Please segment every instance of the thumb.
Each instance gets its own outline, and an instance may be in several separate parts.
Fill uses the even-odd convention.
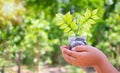
[[[72,51],[80,52],[84,52],[87,51],[87,48],[85,48],[85,45],[80,45],[78,46],[77,46],[73,48],[72,47]]]

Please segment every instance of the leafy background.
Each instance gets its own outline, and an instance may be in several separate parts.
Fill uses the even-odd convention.
[[[0,0],[0,66],[12,64],[12,63],[16,63],[16,57],[18,57],[17,53],[20,49],[22,52],[22,58],[21,56],[22,61],[22,65],[26,65],[30,67],[32,67],[35,65],[40,65],[38,66],[45,65],[57,66],[62,65],[67,65],[67,64],[64,60],[61,55],[60,46],[63,45],[67,44],[67,42],[68,36],[56,25],[56,21],[55,14],[60,13],[64,14],[68,12],[77,14],[81,13],[83,15],[86,10],[87,9],[91,10],[98,9],[98,11],[97,15],[99,16],[99,20],[97,20],[95,24],[91,27],[89,31],[85,32],[88,26],[89,25],[84,25],[87,27],[80,30],[84,32],[83,33],[87,34],[87,40],[88,44],[94,46],[98,48],[106,54],[111,62],[116,68],[120,68],[120,1],[118,0],[48,0]]]

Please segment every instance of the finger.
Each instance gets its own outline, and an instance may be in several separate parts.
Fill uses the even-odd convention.
[[[60,47],[61,49],[64,48],[68,49],[70,47],[66,46],[62,46]]]
[[[77,46],[72,49],[72,51],[83,52],[87,51],[87,47],[84,45],[79,45],[81,46]]]
[[[79,66],[79,65],[76,58],[73,57],[66,54],[63,54],[64,59],[69,63],[75,66]]]
[[[64,57],[70,61],[75,61],[77,59],[73,57],[66,54],[64,54]]]
[[[75,58],[79,56],[79,54],[77,52],[73,51],[63,48],[62,51],[63,52],[66,54]]]
[[[63,53],[63,56],[65,60],[69,63],[71,63],[75,62],[76,58],[73,57]]]

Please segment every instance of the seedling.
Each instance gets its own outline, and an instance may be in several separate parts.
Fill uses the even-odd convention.
[[[64,33],[68,33],[69,38],[68,39],[68,44],[70,48],[70,49],[78,45],[86,45],[87,43],[86,42],[86,38],[84,37],[78,36],[82,33],[85,33],[80,31],[83,29],[87,29],[85,30],[89,31],[92,25],[93,24],[97,23],[95,21],[100,18],[97,16],[97,9],[96,9],[92,11],[91,12],[88,8],[85,13],[83,15],[81,14],[72,14],[69,12],[68,12],[64,15],[60,13],[56,14],[56,20],[57,18],[56,25],[60,26],[58,27],[64,31]]]

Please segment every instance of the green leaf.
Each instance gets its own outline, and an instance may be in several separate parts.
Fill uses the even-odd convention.
[[[59,14],[56,14],[56,25],[60,25],[65,23],[63,19],[63,15],[61,13],[57,13]]]
[[[58,26],[64,24],[65,22],[61,20],[59,20],[56,22],[56,26],[57,24]]]
[[[68,25],[66,24],[62,24],[60,27],[60,29],[64,29],[68,27]]]
[[[64,28],[64,32],[69,32],[70,30],[70,28],[68,26],[65,30]]]
[[[96,15],[92,16],[91,18],[96,20],[100,18]]]
[[[91,15],[91,13],[89,9],[87,9],[84,16],[87,18],[89,18]]]
[[[76,24],[74,23],[76,22],[72,22],[71,25],[70,25],[73,30],[76,30],[77,28]]]
[[[84,16],[81,15],[80,18],[79,23],[81,24],[86,20]]]
[[[87,24],[95,24],[96,23],[93,19],[89,19],[87,22]]]
[[[70,13],[69,11],[64,17],[65,21],[69,24],[72,22],[73,18],[71,14]]]
[[[96,9],[92,11],[92,15],[96,15],[98,10],[99,9]]]
[[[75,33],[72,31],[71,30],[68,34],[69,36],[73,36]]]
[[[57,18],[62,18],[64,16],[60,13],[59,13],[57,14],[56,15]]]

